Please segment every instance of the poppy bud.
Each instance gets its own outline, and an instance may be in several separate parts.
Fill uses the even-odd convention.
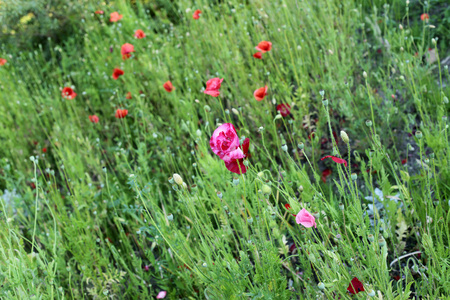
[[[322,97],[323,98],[325,94],[325,91],[324,90],[320,90],[319,93]]]
[[[363,73],[363,77],[366,78],[367,78],[367,72],[365,70]]]
[[[173,178],[176,184],[181,185],[183,185],[183,181],[181,176],[179,174],[175,173],[174,175],[173,173]]]
[[[325,107],[329,106],[328,105],[328,99],[323,99],[322,102]]]
[[[443,101],[444,104],[448,104],[449,103],[449,99],[448,98],[444,96]]]
[[[340,210],[344,210],[344,208],[345,208],[343,203],[339,203],[339,206]]]
[[[233,108],[232,107],[232,111],[235,115],[239,115],[239,111],[237,109]]]
[[[263,185],[262,187],[262,191],[265,195],[269,195],[271,194],[271,190],[270,186],[266,185]]]
[[[436,45],[436,39],[432,38],[432,40],[431,40],[434,45]]]
[[[365,123],[367,127],[371,127],[373,124],[371,120],[366,120],[366,122]]]
[[[386,242],[384,238],[382,236],[378,241],[379,246],[381,247],[387,244],[386,243]]]
[[[402,24],[399,24],[399,29],[402,30],[403,30],[403,28]]]
[[[341,138],[344,142],[344,143],[348,144],[349,142],[349,138],[346,132],[345,131],[341,131],[340,134]]]
[[[205,104],[204,109],[206,112],[210,112],[211,110],[210,106],[206,105]]]

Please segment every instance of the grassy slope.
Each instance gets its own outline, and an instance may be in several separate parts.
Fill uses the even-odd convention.
[[[216,3],[177,1],[179,23],[172,26],[164,15],[148,18],[143,8],[135,10],[121,2],[111,7],[93,6],[81,17],[84,36],[68,40],[64,48],[56,46],[49,52],[12,53],[0,71],[1,187],[19,195],[4,203],[0,220],[0,280],[4,297],[25,299],[37,294],[45,298],[152,298],[161,290],[167,290],[170,298],[238,299],[245,296],[256,299],[316,298],[317,292],[349,298],[346,288],[355,275],[363,282],[366,290],[379,290],[386,299],[407,299],[410,288],[418,295],[435,297],[449,293],[449,209],[450,155],[446,121],[448,89],[438,87],[439,80],[448,81],[448,70],[422,61],[434,35],[432,29],[415,19],[412,23],[420,30],[402,29],[388,17],[399,14],[406,17],[406,10],[363,9],[354,1],[307,1],[285,0]],[[250,169],[238,182],[210,150],[208,140],[218,123],[233,122],[240,136],[250,137]],[[386,196],[399,194],[399,205],[391,197],[379,215],[384,221],[371,226],[364,197],[371,195],[378,186]],[[317,230],[297,225],[283,205],[289,202],[295,214],[302,207],[319,214]],[[201,93],[206,81],[213,77],[224,78],[219,99]],[[262,40],[272,41],[273,49],[258,60],[252,57],[256,45]],[[166,179],[174,173],[180,173],[190,189],[174,188]],[[136,46],[133,58],[122,61],[119,47],[128,42]],[[348,169],[320,157],[338,153],[351,164]],[[78,96],[72,101],[61,99],[61,87],[73,85]],[[289,103],[293,108],[290,116],[277,118],[276,104]],[[268,84],[268,96],[261,102],[254,101],[253,90]],[[405,252],[422,251],[420,260],[410,255],[391,267],[390,263]],[[117,10],[124,16],[120,23],[110,24],[108,14]],[[128,108],[129,114],[125,119],[114,118],[116,108]],[[115,66],[126,71],[117,81],[110,78]],[[350,150],[338,135],[342,129],[350,135]],[[145,30],[147,37],[139,41],[132,36],[137,28]],[[176,90],[168,94],[161,85],[170,79]],[[325,183],[320,179],[325,168],[333,171]],[[203,12],[199,20],[192,19],[193,10],[200,8]],[[101,121],[92,125],[87,116],[96,114]],[[261,193],[264,184],[271,186],[271,195]],[[319,91],[324,90],[329,106],[325,106]],[[104,9],[106,16],[93,15],[96,9]],[[326,289],[320,292],[317,283],[324,282]],[[338,143],[333,151],[332,132]],[[420,130],[423,136],[420,140],[413,135]],[[349,179],[352,172],[357,173],[358,180]],[[366,120],[372,120],[373,127],[366,126]],[[304,142],[303,152],[296,146]],[[287,143],[286,154],[280,145]],[[295,242],[297,251],[289,247]],[[29,158],[35,156],[36,166]]]

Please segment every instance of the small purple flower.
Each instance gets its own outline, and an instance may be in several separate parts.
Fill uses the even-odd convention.
[[[113,51],[113,46],[112,47],[111,45],[109,50],[111,54]]]

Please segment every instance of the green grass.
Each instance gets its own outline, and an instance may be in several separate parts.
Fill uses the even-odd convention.
[[[9,60],[0,70],[0,204],[0,299],[153,299],[164,289],[169,299],[363,299],[372,296],[379,299],[441,298],[450,294],[450,147],[448,129],[449,71],[441,62],[448,54],[448,36],[435,35],[445,30],[431,14],[432,28],[420,20],[420,13],[449,9],[437,0],[424,7],[412,0],[409,9],[400,1],[373,3],[348,0],[218,1],[194,1],[180,0],[150,12],[148,1],[132,6],[121,0],[109,5],[92,4],[80,15],[75,34],[58,45],[51,38],[43,46],[21,51],[12,45],[3,46],[0,56]],[[240,137],[250,137],[249,170],[243,176],[230,173],[208,144],[212,133],[222,123],[233,123]],[[296,223],[293,216],[304,207],[316,216],[317,228],[306,228]],[[214,77],[224,78],[218,99],[202,93],[207,80]],[[383,208],[369,218],[368,207],[378,203],[365,198],[380,191],[384,194]],[[260,60],[253,58],[254,48],[261,40],[272,41],[273,48]],[[365,291],[352,296],[346,290],[354,276],[364,283]],[[129,42],[136,48],[131,59],[122,60],[120,46]],[[61,88],[72,85],[78,95],[73,101],[61,98]],[[270,89],[262,102],[255,101],[253,91],[265,85]],[[290,116],[277,115],[276,105],[283,103],[292,105]],[[329,154],[341,157],[349,163],[348,167],[321,158]],[[119,23],[109,23],[109,14],[117,10],[124,16]],[[188,188],[169,182],[174,173],[180,174]],[[121,120],[114,117],[117,108],[128,109],[128,115]],[[430,47],[436,54],[436,62],[422,59]],[[116,66],[126,73],[116,81],[110,77]],[[162,85],[170,79],[176,90],[167,94]],[[143,29],[147,36],[142,40],[132,37],[136,29]],[[199,20],[191,18],[195,9],[203,10]],[[99,124],[90,123],[88,115],[98,115]],[[340,131],[348,133],[349,143],[342,141]],[[92,13],[104,9],[104,16]],[[322,180],[324,171],[332,174]]]

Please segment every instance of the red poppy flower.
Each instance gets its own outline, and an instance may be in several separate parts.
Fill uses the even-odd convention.
[[[354,277],[351,281],[348,288],[346,289],[352,294],[356,294],[360,292],[365,291],[364,287],[362,283],[358,278]]]
[[[423,13],[420,17],[422,21],[428,21],[429,19],[429,15],[427,13]]]
[[[401,163],[403,165],[407,163],[407,159],[406,158],[402,160]]]
[[[278,104],[276,108],[279,113],[284,117],[285,117],[290,114],[290,109],[291,109],[290,105],[286,103],[286,104],[284,103],[282,104]]]
[[[99,117],[95,115],[91,115],[90,114],[89,119],[92,123],[98,123],[99,121]]]
[[[331,169],[325,169],[322,173],[322,174],[321,178],[324,183],[326,183],[327,177],[331,175],[332,173]]]
[[[46,153],[47,152],[47,148],[43,148],[42,151],[44,153]]]
[[[243,158],[235,160],[231,160],[227,162],[225,160],[225,165],[228,170],[234,173],[239,174],[243,174],[247,172],[247,168],[246,167],[243,163],[244,162],[244,158]],[[244,155],[244,157],[249,157],[248,153],[249,147],[249,138],[246,138],[240,147]]]
[[[254,96],[257,101],[262,101],[267,94],[267,92],[268,88],[266,84],[266,86],[258,89],[254,91]]]
[[[223,77],[222,79],[218,78],[213,78],[209,80],[208,80],[206,84],[206,88],[204,92],[206,94],[208,94],[214,97],[218,97],[220,94],[219,90],[223,81]]]
[[[62,97],[66,99],[70,100],[74,99],[77,95],[73,90],[72,88],[68,87],[64,87],[62,91]]]
[[[172,85],[171,81],[168,81],[163,84],[164,89],[168,92],[172,92],[174,90],[173,83]]]
[[[121,118],[125,118],[126,115],[127,117],[128,111],[129,110],[123,109],[117,109],[115,115],[115,117],[121,119]]]
[[[194,12],[193,17],[195,20],[196,20],[200,18],[200,14],[202,13],[201,10],[198,9]]]
[[[263,53],[270,51],[272,47],[272,43],[271,42],[263,41],[259,43],[257,47],[255,47],[255,49]]]
[[[121,49],[122,59],[125,60],[131,57],[131,54],[129,53],[135,52],[134,50],[134,46],[132,44],[126,43],[122,45]]]
[[[262,53],[260,52],[255,52],[257,53],[253,54],[253,57],[257,59],[262,59]]]
[[[0,58],[0,66],[2,66],[6,64],[7,62],[7,60],[3,58]]]
[[[104,14],[104,11],[103,10],[99,10],[95,11],[95,14],[102,14],[100,15]]]
[[[321,157],[321,161],[328,158],[332,158],[333,161],[340,164],[344,164],[347,168],[347,164],[348,165],[346,160],[340,158],[335,156],[328,155],[326,156],[322,158]]]
[[[121,15],[117,12],[114,12],[110,14],[110,22],[116,22],[122,19],[123,17],[123,15]]]
[[[120,76],[124,75],[124,71],[120,69],[116,68],[113,71],[113,72],[112,76],[114,80],[117,80]]]
[[[135,31],[134,37],[138,39],[141,39],[145,38],[146,35],[145,34],[143,30],[139,29]]]

